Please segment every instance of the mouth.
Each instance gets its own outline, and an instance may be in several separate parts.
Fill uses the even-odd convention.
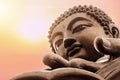
[[[73,47],[68,48],[67,52],[67,56],[71,57],[78,53],[81,49],[82,47],[82,45],[80,45],[76,44],[76,45],[71,46]]]

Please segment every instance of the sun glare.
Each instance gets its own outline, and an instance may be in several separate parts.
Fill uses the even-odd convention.
[[[8,8],[7,5],[3,4],[0,4],[0,18],[5,18],[6,17],[8,12]]]
[[[23,38],[29,41],[34,41],[38,40],[47,35],[48,26],[44,21],[33,19],[35,18],[26,18],[28,19],[24,19],[17,27],[17,31],[18,33],[21,37],[22,38]]]

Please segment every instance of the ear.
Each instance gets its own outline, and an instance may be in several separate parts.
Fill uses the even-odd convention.
[[[111,34],[112,34],[113,38],[118,38],[119,36],[119,30],[114,24],[110,24],[109,26]]]

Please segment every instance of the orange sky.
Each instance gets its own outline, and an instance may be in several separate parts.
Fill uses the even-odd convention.
[[[117,26],[120,25],[120,4],[119,6],[120,1],[118,0],[54,0],[50,1],[46,0],[0,0],[0,80],[7,80],[16,75],[19,73],[29,71],[35,70],[39,70],[45,68],[45,66],[42,62],[42,59],[45,54],[50,53],[50,50],[48,41],[47,36],[49,28],[55,19],[62,13],[72,7],[79,4],[84,5],[84,4],[97,6],[98,7],[106,12],[113,20],[116,24]]]

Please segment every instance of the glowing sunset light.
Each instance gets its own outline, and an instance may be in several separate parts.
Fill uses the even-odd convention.
[[[30,5],[26,5],[24,15],[20,20],[16,26],[16,31],[20,37],[25,39],[29,41],[36,41],[40,39],[41,38],[46,36],[47,37],[48,32],[47,32],[49,28],[49,27],[51,24],[52,23],[48,22],[49,18],[48,17],[48,8],[44,9],[45,8],[38,6],[40,5],[32,5],[34,6]]]
[[[54,0],[50,1],[46,0],[0,0],[0,80],[8,80],[12,77],[18,74],[23,72],[35,70],[39,70],[47,67],[42,63],[42,59],[45,54],[51,53],[47,36],[49,28],[57,17],[58,17],[66,10],[73,7],[73,6],[84,5],[92,5],[98,7],[107,13],[119,27],[120,23],[120,3],[119,5],[120,1],[118,0]]]
[[[23,20],[20,25],[17,26],[17,33],[22,37],[30,41],[32,41],[40,39],[42,37],[46,36],[47,38],[47,32],[45,31],[49,29],[48,26],[49,28],[48,24],[45,23],[45,21],[41,21],[36,18],[32,18],[30,17],[28,18]]]

